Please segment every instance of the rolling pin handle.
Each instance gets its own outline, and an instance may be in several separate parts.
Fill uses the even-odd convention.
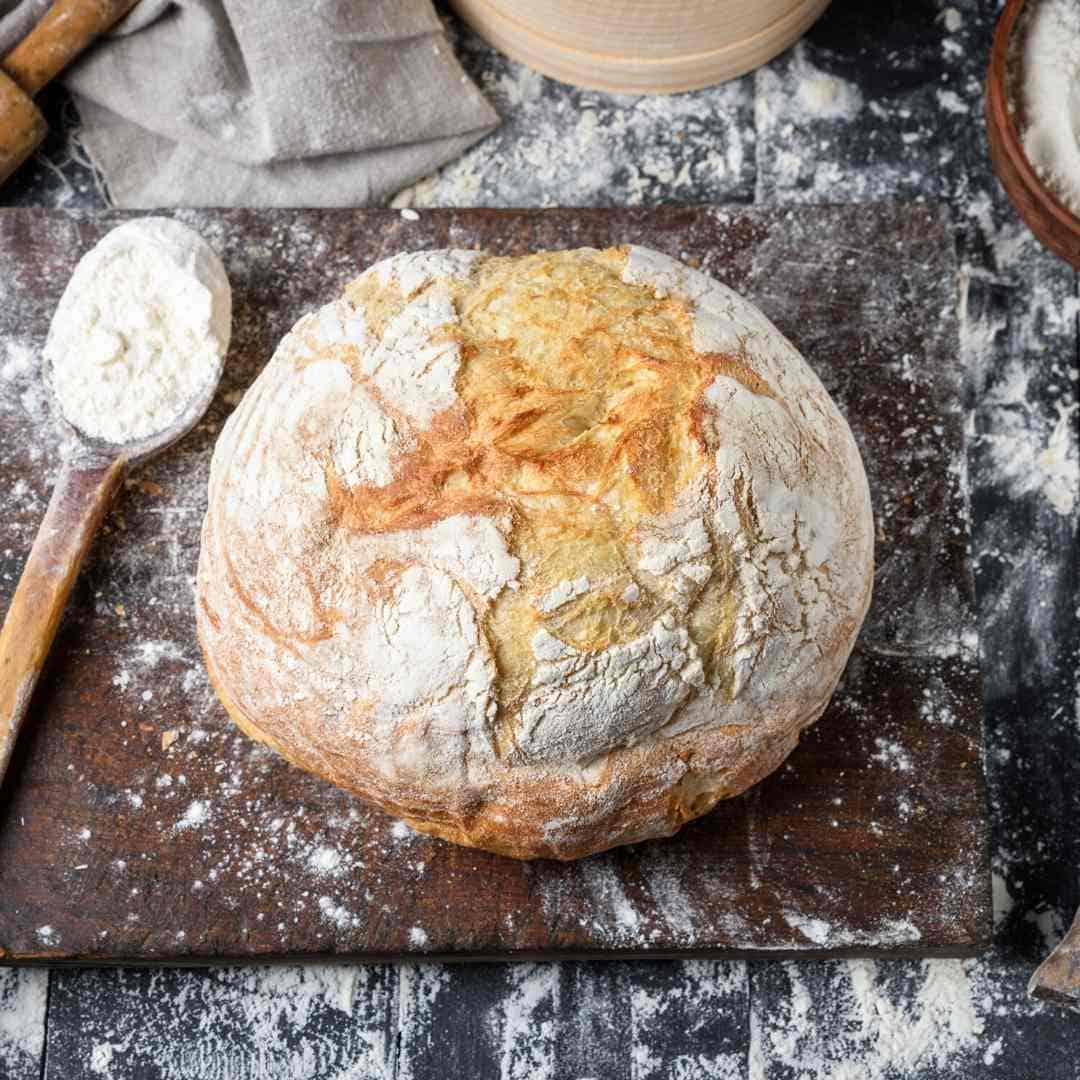
[[[136,0],[56,0],[40,21],[20,43],[0,63],[0,67],[32,98],[99,36],[108,30],[134,6]]]

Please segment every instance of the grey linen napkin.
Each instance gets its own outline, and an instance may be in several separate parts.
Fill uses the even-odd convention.
[[[377,202],[457,156],[495,126],[499,117],[460,68],[429,0],[142,0],[123,22],[61,77],[80,109],[83,144],[103,174],[112,200],[119,207],[212,206],[354,206]],[[6,53],[49,5],[48,0],[0,0],[0,55]]]

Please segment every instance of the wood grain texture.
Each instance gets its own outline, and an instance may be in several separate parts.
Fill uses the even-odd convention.
[[[45,515],[0,628],[0,779],[2,783],[17,737],[28,710],[31,696],[52,644],[78,572],[116,492],[127,472],[127,460],[122,456],[103,463],[79,460],[66,461],[57,481]]]
[[[236,292],[235,342],[220,397],[206,422],[150,471],[144,499],[131,489],[122,527],[106,535],[34,705],[39,721],[0,809],[0,892],[14,901],[0,912],[0,941],[12,961],[200,961],[289,957],[497,956],[789,952],[964,954],[981,947],[989,932],[986,821],[980,759],[980,703],[964,505],[951,235],[934,208],[875,205],[860,208],[425,213],[413,223],[390,211],[182,214],[223,252]],[[880,527],[876,601],[836,701],[786,766],[762,785],[662,843],[640,845],[570,865],[524,865],[420,838],[248,741],[231,728],[209,690],[194,640],[190,593],[210,450],[229,397],[248,384],[288,325],[370,262],[402,248],[482,245],[499,252],[636,240],[695,261],[756,299],[804,351],[851,420],[866,459]],[[0,212],[0,280],[14,281],[17,302],[2,309],[26,340],[37,341],[74,260],[120,216]],[[20,452],[32,430],[25,420],[4,431],[7,477],[36,481]]]
[[[359,1080],[418,1080],[428,1077],[582,1080],[741,1080],[749,1031],[749,980],[744,962],[692,960],[675,962],[472,965],[321,966],[185,971],[110,970],[66,972],[53,997],[48,1055],[54,1073],[68,1080],[166,1080],[295,1080],[337,1077]],[[104,1026],[98,1002],[110,1001],[112,1023]]]

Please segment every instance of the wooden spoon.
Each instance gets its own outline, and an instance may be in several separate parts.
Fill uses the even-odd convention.
[[[200,421],[215,394],[221,368],[184,406],[174,423],[156,434],[119,445],[90,437],[69,423],[74,439],[0,631],[0,782],[5,773],[34,688],[52,644],[68,598],[84,558],[117,490],[132,468],[172,445]]]

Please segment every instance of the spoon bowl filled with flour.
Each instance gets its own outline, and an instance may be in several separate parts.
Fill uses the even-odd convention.
[[[216,390],[229,340],[231,321],[231,291],[222,261],[202,237],[184,225],[166,217],[132,220],[111,231],[81,259],[56,309],[45,350],[51,388],[64,418],[86,440],[105,449],[125,446],[134,458],[152,452],[187,432],[201,417]]]

